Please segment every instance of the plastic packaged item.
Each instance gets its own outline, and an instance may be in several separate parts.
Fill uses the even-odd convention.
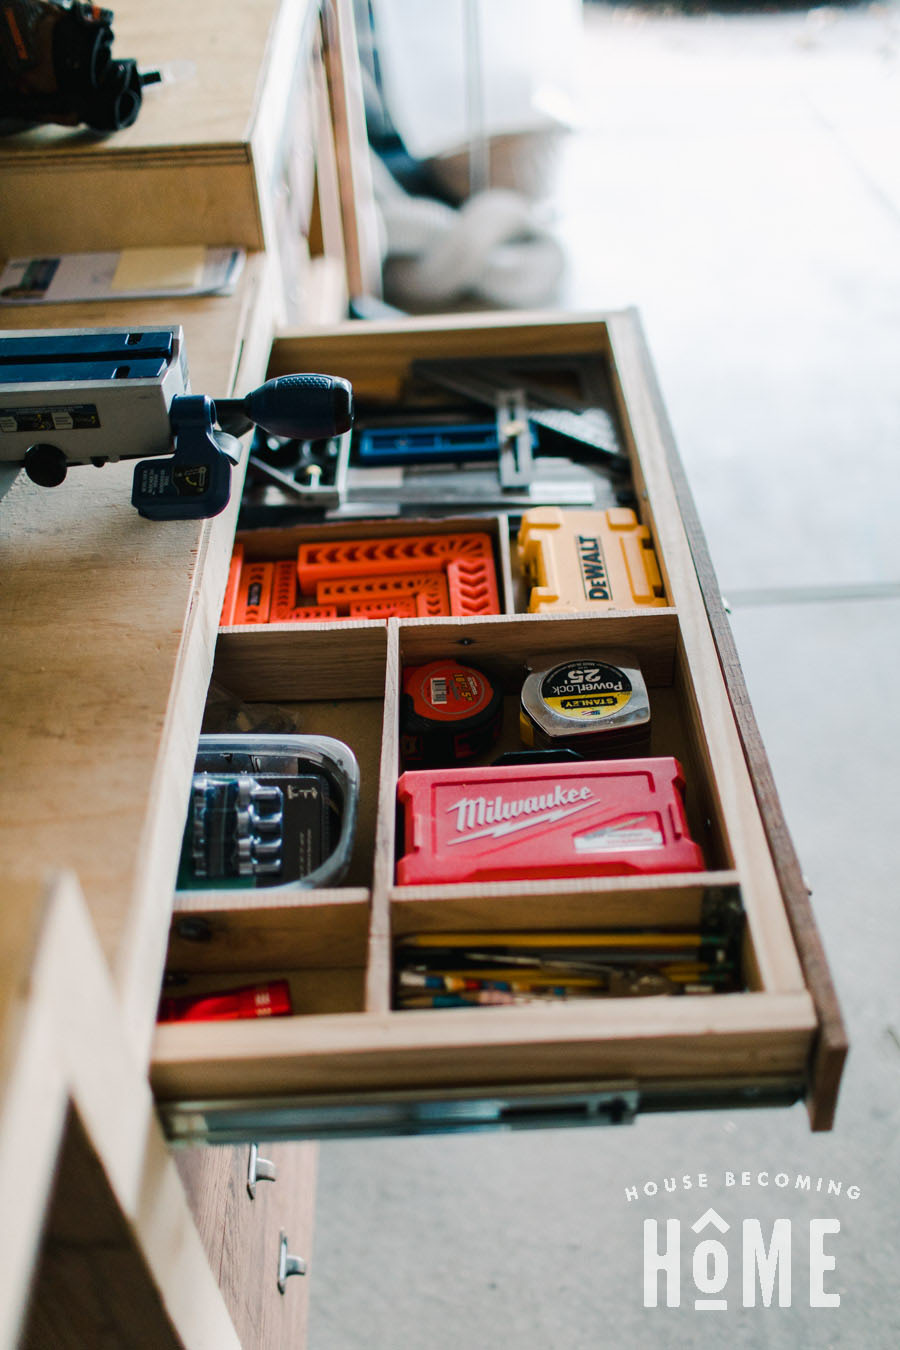
[[[260,984],[184,996],[164,996],[160,1002],[157,1021],[164,1022],[244,1020],[275,1016],[286,1016],[292,1013],[288,980],[281,979]]]
[[[668,602],[649,530],[629,507],[615,507],[607,510],[573,511],[550,506],[536,508],[523,514],[517,541],[517,557],[530,589],[528,610],[533,613],[567,613],[664,607]]]
[[[398,885],[636,874],[643,875],[699,871],[705,865],[700,847],[690,838],[683,800],[684,780],[680,764],[672,757],[616,761],[590,761],[524,766],[408,771],[398,781],[398,799],[404,814],[404,854],[397,863]]]
[[[342,878],[349,864],[355,832],[359,790],[359,770],[354,754],[345,744],[329,736],[203,735],[199,739],[177,886],[182,890],[243,887],[281,890],[334,885]]]

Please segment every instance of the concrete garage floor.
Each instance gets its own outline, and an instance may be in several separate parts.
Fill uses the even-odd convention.
[[[806,873],[853,1045],[833,1134],[811,1135],[804,1109],[650,1116],[627,1128],[337,1143],[322,1146],[317,1228],[312,1264],[312,1350],[445,1350],[502,1345],[522,1350],[594,1350],[599,1346],[846,1347],[851,1350],[893,1350],[900,1342],[896,1265],[900,1251],[900,802],[896,779],[900,725],[900,531],[900,4],[695,14],[600,4],[586,8],[584,127],[566,144],[553,203],[571,263],[560,304],[574,310],[637,304],[724,593],[732,604],[735,636],[785,812]],[[740,1233],[745,1217],[758,1218],[767,1237],[778,1217],[794,1223],[791,1306],[741,1307]],[[682,1306],[643,1307],[641,1220],[682,1218]],[[688,1227],[711,1205],[731,1226],[727,1311],[697,1311],[690,1258],[699,1239]],[[837,1263],[823,1278],[840,1307],[809,1307],[809,1218],[840,1220],[824,1244]],[[821,1195],[796,1192],[796,1174],[825,1178]],[[694,1188],[664,1196],[662,1178],[686,1175]],[[725,1171],[751,1173],[751,1187],[726,1187]]]

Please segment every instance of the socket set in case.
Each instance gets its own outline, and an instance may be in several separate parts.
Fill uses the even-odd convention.
[[[178,880],[178,890],[242,887],[308,888],[338,883],[349,864],[355,830],[360,777],[355,756],[343,742],[325,736],[203,735],[199,740]]]

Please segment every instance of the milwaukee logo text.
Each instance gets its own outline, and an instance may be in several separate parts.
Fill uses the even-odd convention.
[[[551,791],[514,799],[505,799],[499,794],[490,798],[485,796],[463,797],[446,810],[456,816],[456,831],[461,838],[449,841],[454,843],[488,834],[499,835],[546,821],[561,819],[588,806],[596,800],[590,786],[564,786],[557,782]]]

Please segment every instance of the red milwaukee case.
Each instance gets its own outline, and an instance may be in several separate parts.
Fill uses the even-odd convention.
[[[400,776],[397,795],[404,812],[404,854],[396,864],[399,885],[472,882],[513,879],[671,873],[703,870],[704,862],[700,847],[690,838],[683,802],[684,781],[680,764],[673,757],[413,771]]]

